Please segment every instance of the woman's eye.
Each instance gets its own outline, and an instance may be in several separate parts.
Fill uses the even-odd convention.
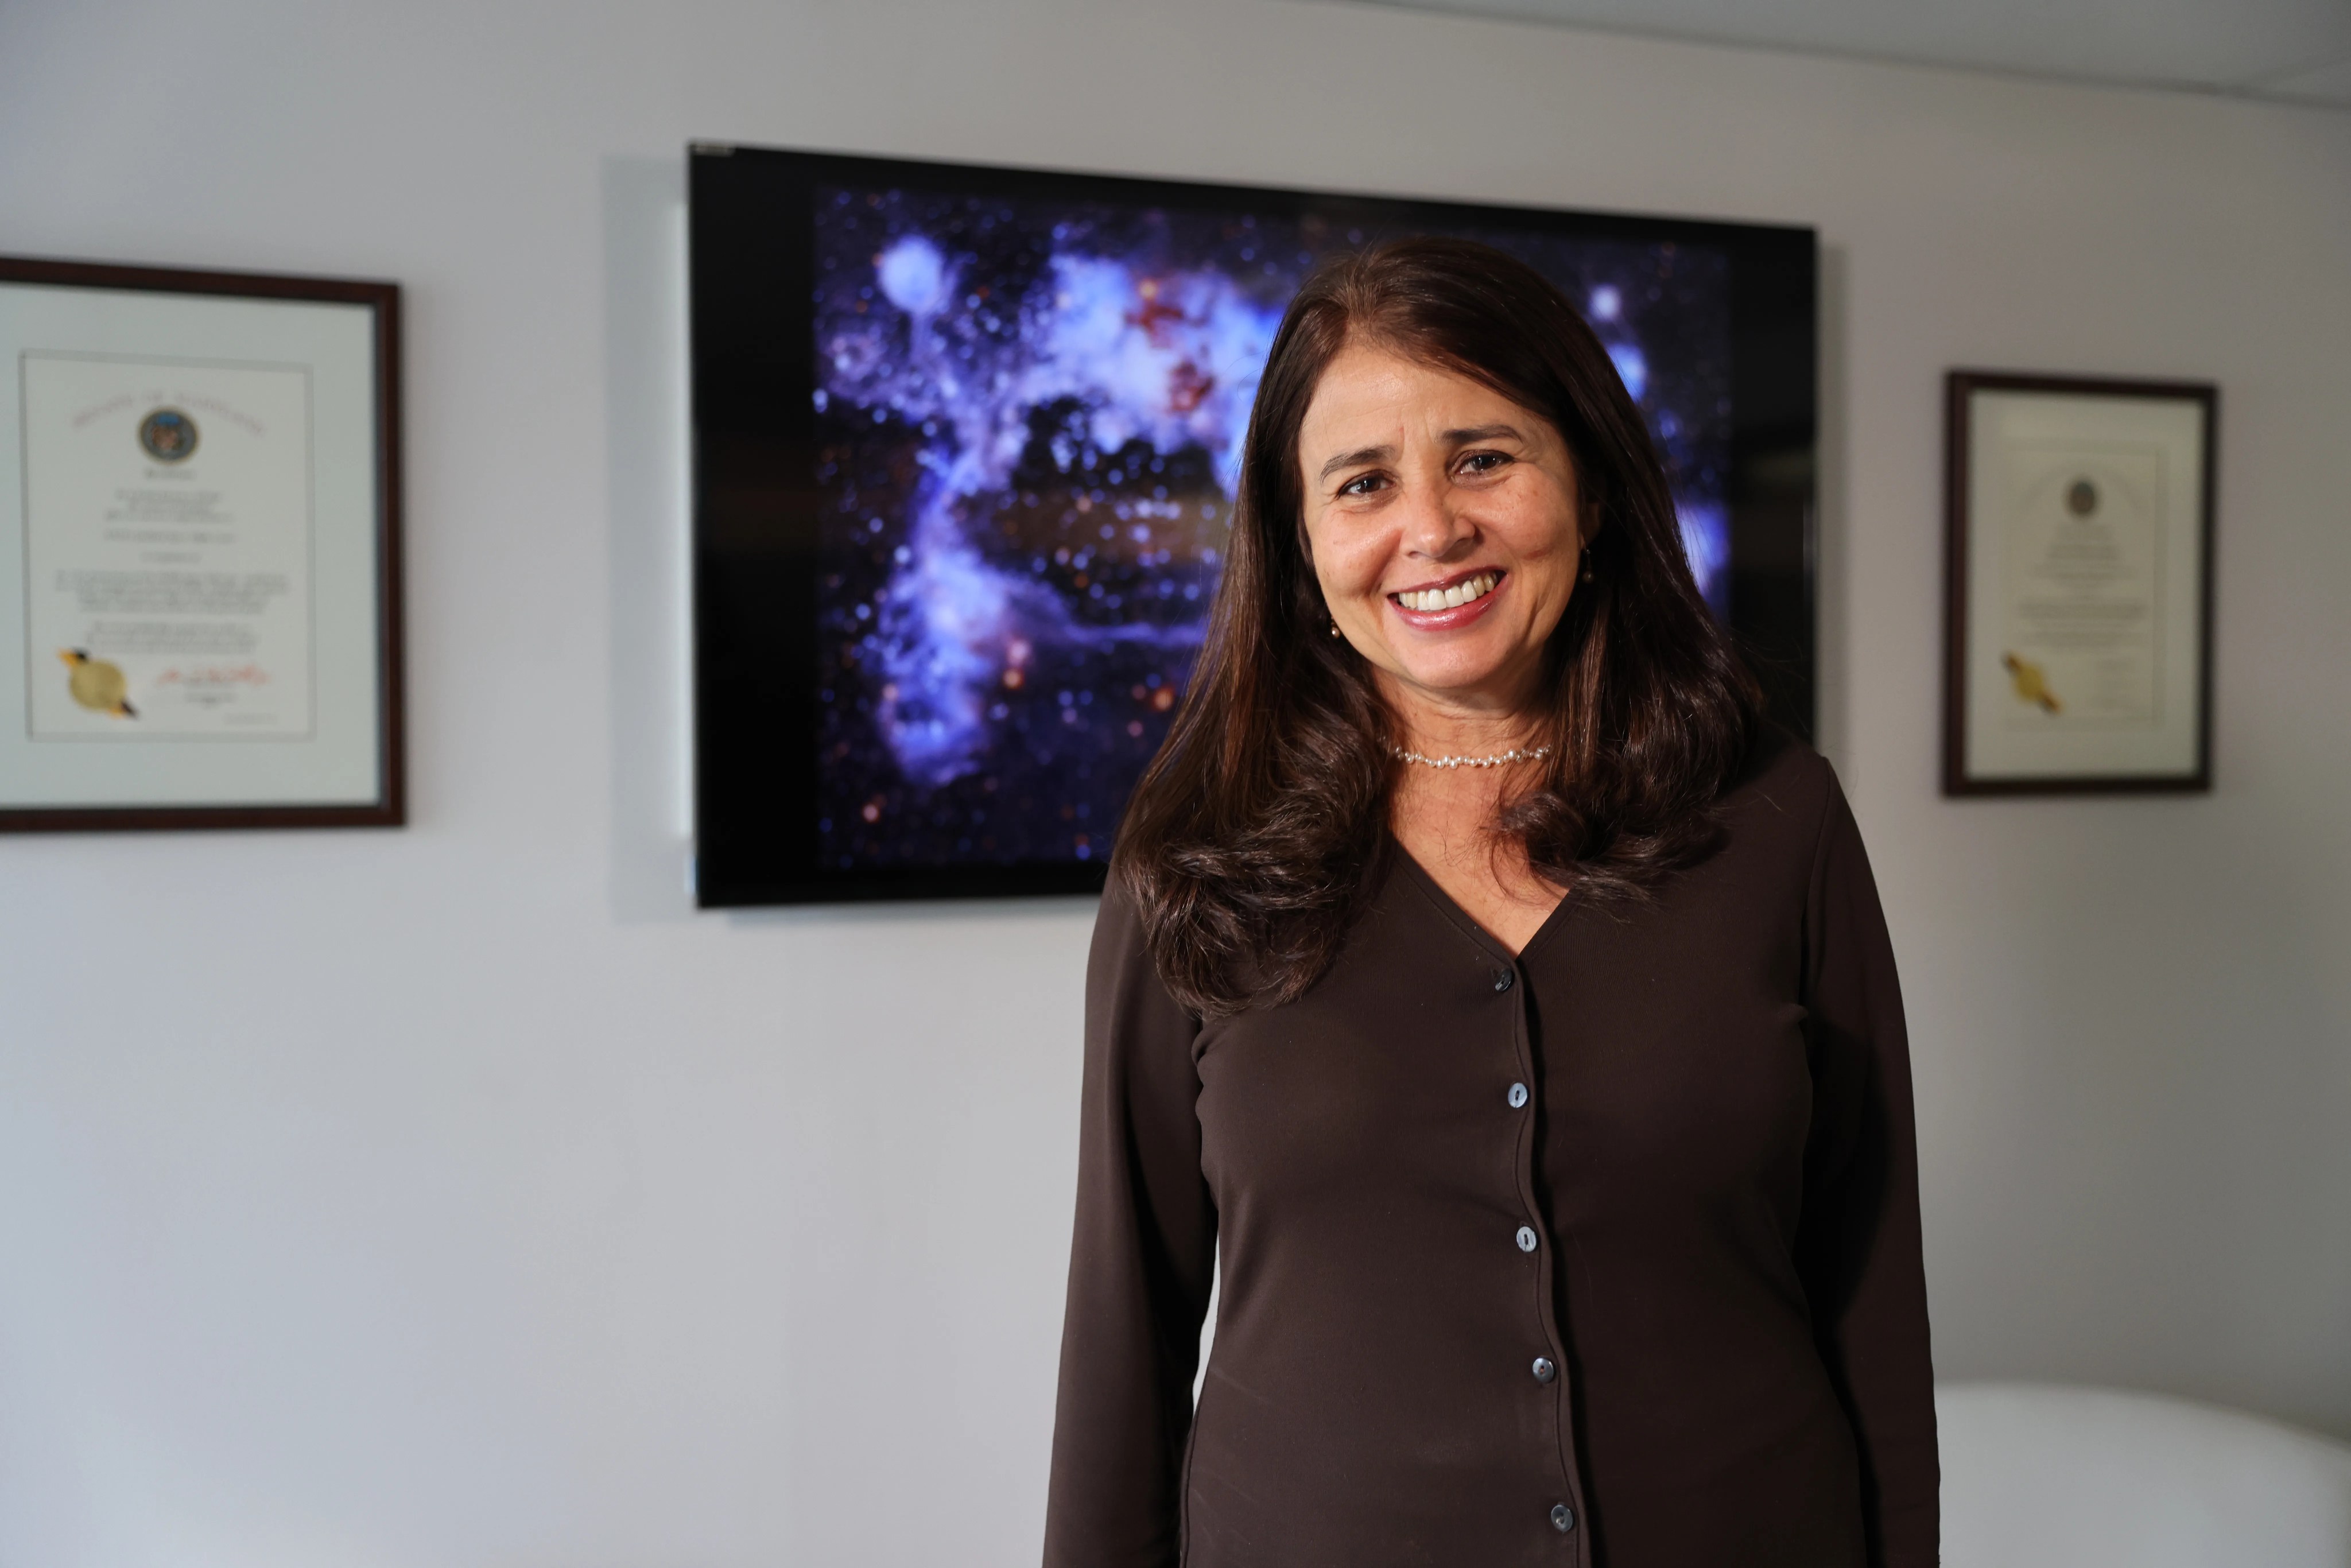
[[[1387,482],[1386,476],[1376,474],[1370,474],[1360,476],[1343,485],[1338,493],[1342,496],[1366,496],[1385,486]]]
[[[1497,452],[1483,452],[1468,455],[1460,463],[1465,471],[1482,474],[1491,472],[1511,461],[1508,455]]]

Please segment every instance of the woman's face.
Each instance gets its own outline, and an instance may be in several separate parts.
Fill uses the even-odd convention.
[[[1391,701],[1421,698],[1451,711],[1518,712],[1531,704],[1540,676],[1541,652],[1573,591],[1583,544],[1576,476],[1565,443],[1549,421],[1475,380],[1369,345],[1353,342],[1331,362],[1313,393],[1300,433],[1305,527],[1316,577],[1340,632],[1374,665]]]

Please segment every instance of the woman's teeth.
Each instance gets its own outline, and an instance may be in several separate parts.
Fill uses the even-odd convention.
[[[1405,609],[1426,612],[1454,608],[1481,597],[1493,590],[1499,580],[1499,573],[1482,573],[1447,588],[1402,592],[1395,595],[1396,601]]]

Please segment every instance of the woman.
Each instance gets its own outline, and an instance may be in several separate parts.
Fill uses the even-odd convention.
[[[1127,812],[1090,963],[1081,1176],[1045,1554],[1050,1568],[1576,1564],[1641,1568],[1934,1563],[1938,1481],[1907,1050],[1892,954],[1855,823],[1825,762],[1762,727],[1754,689],[1694,589],[1664,477],[1636,411],[1592,332],[1540,275],[1482,246],[1425,238],[1344,258],[1307,285],[1279,331],[1254,410],[1226,574],[1189,698]],[[1196,1347],[1221,1244],[1218,1323],[1195,1413]]]

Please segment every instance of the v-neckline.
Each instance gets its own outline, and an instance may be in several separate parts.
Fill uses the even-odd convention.
[[[1471,915],[1390,829],[1384,832],[1388,850],[1409,873],[1436,904],[1439,912],[1503,963],[1515,967],[1562,921],[1563,914],[1573,898],[1573,891],[1563,894],[1528,939],[1514,954],[1507,943]]]

